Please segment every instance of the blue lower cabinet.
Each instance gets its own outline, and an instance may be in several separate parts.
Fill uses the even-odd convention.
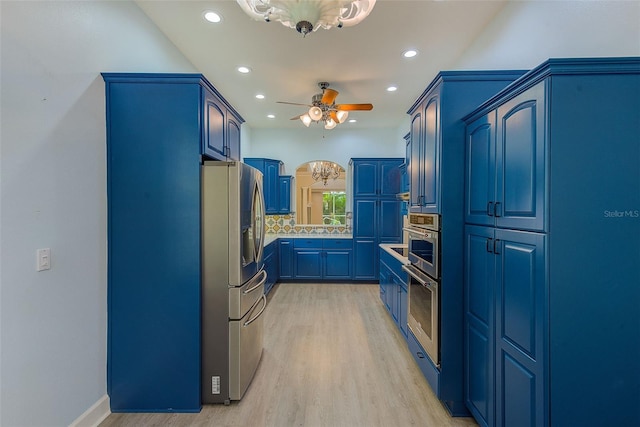
[[[279,245],[276,240],[265,247],[264,254],[264,268],[267,274],[267,279],[264,285],[264,290],[266,296],[278,280],[279,262]]]
[[[392,318],[404,336],[407,337],[408,329],[407,323],[408,305],[408,286],[407,273],[402,270],[402,263],[387,253],[384,249],[380,249],[380,264],[379,281],[381,288],[381,298]]]
[[[279,239],[279,279],[294,279],[293,251],[293,243],[292,239]]]
[[[323,277],[326,279],[345,279],[347,280],[351,278],[352,250],[324,250],[324,266]]]
[[[322,279],[322,253],[320,249],[315,250],[313,249],[296,249],[294,251],[294,265],[295,277],[299,279]]]
[[[276,264],[279,268],[276,274],[277,280],[331,281],[352,280],[354,259],[353,242],[351,238],[333,238],[329,239],[319,238],[283,238],[279,239]]]
[[[367,239],[354,239],[354,269],[353,280],[377,280],[377,261],[376,263],[378,244],[376,239],[365,238]]]

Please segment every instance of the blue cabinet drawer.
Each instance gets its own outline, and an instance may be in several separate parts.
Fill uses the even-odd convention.
[[[324,239],[322,244],[324,249],[352,249],[353,247],[352,239],[342,238],[344,239]]]
[[[294,243],[294,247],[297,248],[312,248],[321,249],[322,247],[322,239],[320,238],[311,238],[307,239],[301,238],[294,238],[296,239],[292,239]]]
[[[408,347],[414,359],[437,397],[440,397],[440,371],[435,366],[429,358],[426,352],[419,343],[411,331],[408,331],[407,339]]]

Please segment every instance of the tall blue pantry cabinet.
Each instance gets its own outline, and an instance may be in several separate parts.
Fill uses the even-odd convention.
[[[106,84],[108,236],[108,305],[107,388],[112,412],[196,412],[200,410],[200,283],[201,265],[200,250],[200,172],[201,156],[224,160],[240,160],[240,124],[244,121],[203,76],[196,74],[134,74],[104,73]]]
[[[353,213],[353,233],[354,257],[353,280],[378,280],[379,262],[379,243],[399,243],[402,239],[401,201],[396,196],[401,190],[401,172],[400,167],[405,159],[397,158],[352,158],[349,164],[352,183]]]
[[[463,215],[464,167],[464,145],[465,125],[462,118],[487,99],[522,75],[524,71],[444,71],[439,73],[407,112],[411,117],[409,157],[410,195],[409,212],[440,214],[441,230],[440,245],[441,251],[440,318],[440,367],[435,366],[423,356],[424,352],[409,330],[408,339],[412,353],[438,398],[443,402],[450,413],[457,416],[468,415],[463,398],[463,308],[463,283],[462,268],[464,219]]]
[[[483,426],[640,426],[640,250],[640,58],[599,58],[595,59],[550,59],[486,102],[464,120],[468,123],[466,135],[465,274],[465,402],[477,421]]]

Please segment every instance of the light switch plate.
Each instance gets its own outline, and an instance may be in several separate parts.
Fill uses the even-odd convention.
[[[43,248],[37,250],[37,271],[49,270],[51,267],[51,255],[50,248]]]

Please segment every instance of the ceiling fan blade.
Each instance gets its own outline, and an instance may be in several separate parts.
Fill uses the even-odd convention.
[[[323,94],[321,102],[329,105],[333,104],[338,94],[338,92],[332,89],[326,88],[325,88],[323,92]]]
[[[336,111],[332,110],[330,112],[329,110],[329,115],[335,122],[336,123],[340,123],[339,119],[338,119]]]
[[[369,103],[370,104],[339,104],[335,105],[335,109],[337,110],[348,111],[369,111],[373,109],[373,105]]]
[[[289,120],[299,120],[302,115],[298,115],[293,117]]]
[[[296,103],[280,101],[276,101],[276,103],[286,104],[290,105],[303,106],[311,107],[313,105],[308,104]]]

